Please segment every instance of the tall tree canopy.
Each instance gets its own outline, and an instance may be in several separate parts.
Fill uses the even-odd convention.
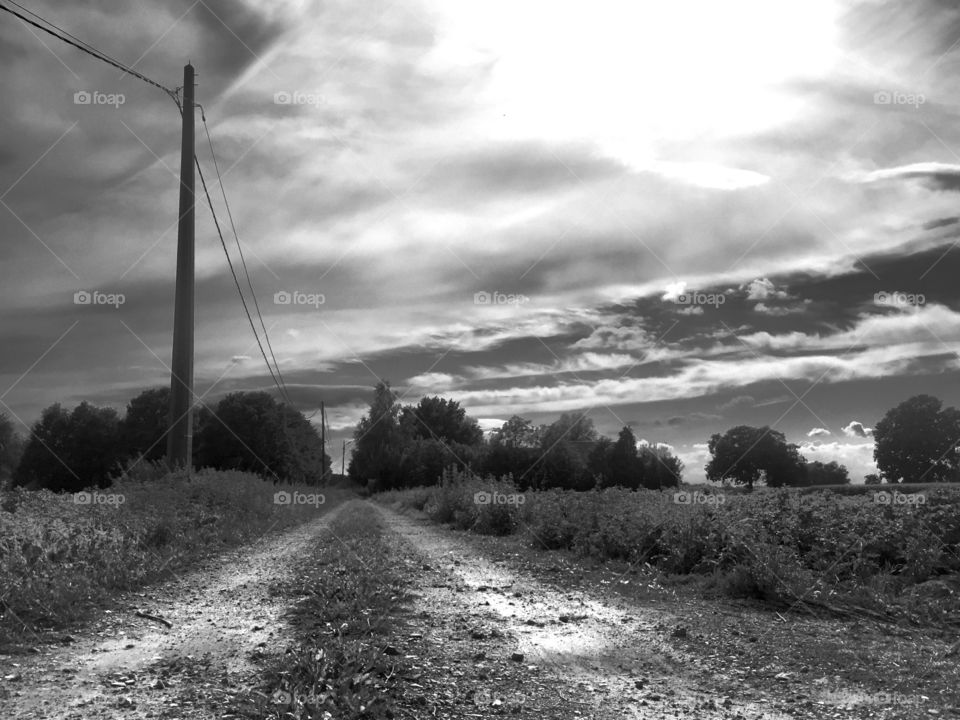
[[[754,484],[762,480],[772,487],[802,484],[805,476],[805,459],[798,453],[798,445],[787,443],[783,434],[768,427],[759,428],[743,425],[729,429],[725,434],[714,434],[707,445],[712,456],[705,469],[708,480],[713,481],[730,480],[738,484],[743,484],[752,489]]]
[[[881,473],[889,483],[944,482],[958,479],[960,460],[957,444],[960,439],[960,411],[953,407],[943,408],[940,400],[932,396],[922,394],[910,398],[888,411],[882,420],[877,423],[874,432],[875,443],[874,458]]]

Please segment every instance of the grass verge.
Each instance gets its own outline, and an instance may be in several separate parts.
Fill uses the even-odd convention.
[[[238,694],[227,703],[236,717],[299,720],[326,718],[369,720],[397,717],[397,710],[391,697],[404,670],[404,660],[388,640],[403,626],[411,599],[406,578],[397,565],[393,545],[384,538],[379,515],[372,508],[356,503],[344,508],[328,529],[319,534],[311,552],[298,563],[294,579],[272,586],[271,593],[291,600],[289,615],[294,643],[281,654],[259,656],[259,685]]]

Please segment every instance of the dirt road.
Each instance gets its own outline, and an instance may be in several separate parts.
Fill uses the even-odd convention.
[[[141,718],[169,710],[179,690],[170,683],[164,669],[193,664],[201,665],[203,681],[236,685],[253,671],[249,654],[284,642],[282,616],[286,608],[268,595],[269,584],[287,577],[294,559],[308,547],[312,538],[336,516],[340,507],[316,520],[256,544],[231,551],[219,561],[138,594],[123,595],[120,604],[125,610],[108,612],[91,626],[71,635],[76,641],[60,649],[41,648],[39,655],[0,658],[0,703],[4,708],[3,717],[17,720],[56,718],[75,720],[94,718]],[[165,619],[173,628],[135,614],[137,610]],[[193,717],[189,708],[183,708],[183,717]]]
[[[73,631],[68,645],[40,647],[35,655],[0,656],[0,704],[5,718],[38,719],[231,717],[228,710],[210,715],[210,698],[257,687],[255,658],[262,653],[282,653],[294,635],[285,615],[290,600],[273,594],[270,586],[291,577],[298,562],[338,513],[355,513],[362,502],[376,510],[395,546],[396,565],[406,567],[416,599],[408,623],[394,644],[418,666],[414,685],[425,693],[459,698],[447,707],[469,707],[471,711],[443,717],[511,717],[684,720],[819,718],[902,718],[916,715],[865,706],[844,710],[836,693],[786,676],[763,684],[739,671],[730,657],[689,650],[680,613],[623,600],[594,588],[545,582],[519,563],[489,555],[466,537],[374,503],[354,500],[307,524],[228,554],[180,578],[119,598],[116,608],[90,625]],[[136,614],[140,610],[168,621],[172,628]]]

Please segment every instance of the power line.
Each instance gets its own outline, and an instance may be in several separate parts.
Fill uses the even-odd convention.
[[[232,215],[217,161],[204,111],[201,105],[201,116],[222,195],[229,220],[235,239],[245,276],[264,335],[268,349],[274,365],[283,396],[292,407],[293,404],[288,394],[269,336],[252,283],[239,238]]]
[[[194,153],[194,160],[201,182],[214,222],[221,244],[226,256],[229,268],[239,294],[243,308],[269,372],[274,382],[285,396],[284,392],[268,360],[255,325],[252,318],[238,278],[228,251],[218,219],[216,214],[198,158]]]
[[[26,23],[78,49],[87,54],[145,82],[162,90],[178,102],[177,92],[146,76],[136,71],[62,29],[56,25],[19,4],[13,0],[5,0],[8,2],[44,23],[49,27],[44,26],[9,7],[0,4],[0,9],[17,17]]]

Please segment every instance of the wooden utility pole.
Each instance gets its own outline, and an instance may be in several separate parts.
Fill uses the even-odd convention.
[[[342,457],[341,478],[341,482],[345,474],[345,465],[346,443],[347,442],[344,438],[343,443]]]
[[[173,346],[172,350],[169,431],[167,441],[167,464],[170,469],[183,468],[189,473],[192,467],[194,320],[195,197],[194,82],[194,67],[188,63],[184,68],[182,120],[182,137],[175,302]]]

